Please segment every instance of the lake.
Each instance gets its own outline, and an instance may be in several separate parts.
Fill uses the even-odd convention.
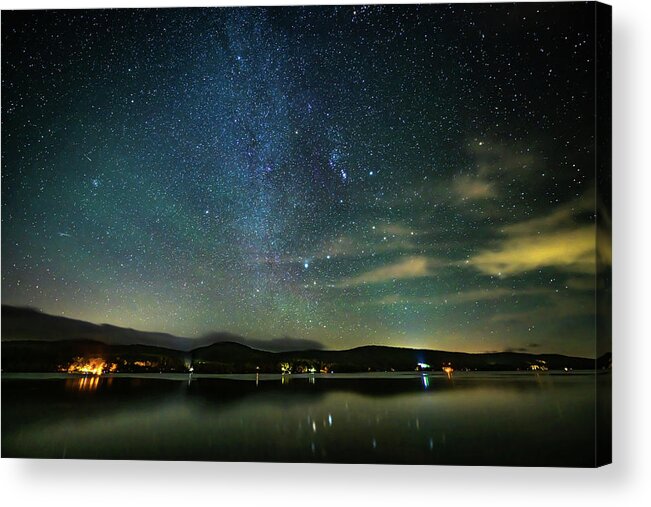
[[[546,372],[541,374],[518,372],[456,372],[449,378],[443,373],[411,373],[271,375],[165,375],[114,375],[99,377],[76,377],[63,374],[2,374],[2,457],[175,460],[262,461],[421,464],[553,466],[595,466],[596,386],[607,399],[610,395],[610,374]],[[605,449],[611,442],[600,442]]]

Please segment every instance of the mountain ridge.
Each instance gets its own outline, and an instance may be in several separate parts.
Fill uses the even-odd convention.
[[[243,338],[230,333],[213,333],[209,336],[229,337],[229,340],[210,343],[193,342],[189,345],[183,338],[163,333],[143,332],[111,325],[101,325],[42,313],[35,310],[2,305],[2,371],[59,371],[76,358],[95,356],[119,364],[123,371],[187,371],[191,365],[196,372],[217,373],[278,372],[284,369],[299,371],[413,371],[419,363],[426,363],[439,370],[445,364],[451,364],[457,369],[482,370],[523,370],[537,364],[550,369],[596,369],[598,361],[590,358],[553,354],[507,351],[474,353],[368,344],[344,350],[309,349],[272,351],[259,349],[233,339]],[[162,343],[128,343],[124,341],[142,338],[151,340],[163,336]],[[107,331],[106,340],[102,339],[101,331]],[[173,340],[179,339],[181,348]],[[44,324],[52,327],[44,329]]]

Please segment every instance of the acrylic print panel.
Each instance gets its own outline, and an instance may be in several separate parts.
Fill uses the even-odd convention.
[[[610,462],[610,6],[578,3],[36,11],[4,11],[2,17],[2,457],[544,466],[591,467]]]

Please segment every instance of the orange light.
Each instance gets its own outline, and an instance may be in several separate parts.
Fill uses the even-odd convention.
[[[86,358],[76,357],[66,370],[69,373],[76,373],[96,375],[100,375],[104,372],[106,365],[104,359],[98,357],[85,359]]]
[[[134,361],[133,364],[135,366],[143,368],[150,368],[155,366],[155,364],[151,361]]]
[[[448,378],[451,378],[452,374],[454,371],[453,367],[448,365],[443,367],[442,370],[447,374]]]

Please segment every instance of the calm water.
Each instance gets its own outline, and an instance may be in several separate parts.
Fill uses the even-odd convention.
[[[79,378],[62,375],[2,375],[2,456],[9,457],[270,461],[500,465],[522,465],[593,466],[595,450],[595,387],[597,382],[608,388],[609,375],[582,374],[484,373],[455,373],[450,380],[443,374],[294,375],[287,377],[272,375],[240,375],[202,376],[189,382],[186,375],[152,375]]]

